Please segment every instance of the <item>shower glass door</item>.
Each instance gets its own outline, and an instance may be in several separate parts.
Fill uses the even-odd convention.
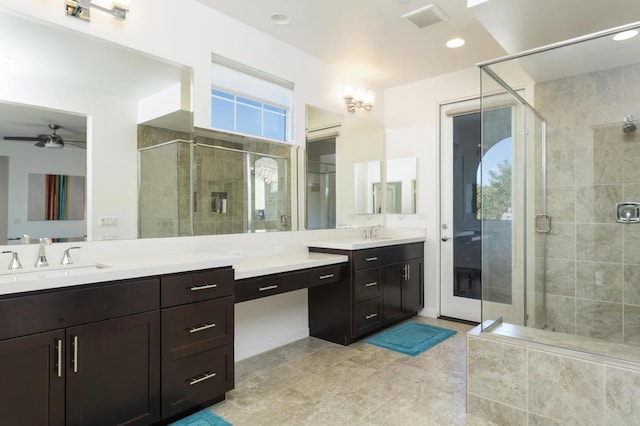
[[[492,93],[482,99],[482,148],[483,156],[479,193],[482,218],[482,282],[482,320],[485,325],[500,319],[513,324],[526,325],[531,322],[543,321],[544,303],[540,286],[546,255],[546,234],[550,226],[550,219],[546,211],[545,146],[545,128],[544,121],[523,97],[523,93],[499,85],[496,77],[488,67],[481,70],[483,90]]]

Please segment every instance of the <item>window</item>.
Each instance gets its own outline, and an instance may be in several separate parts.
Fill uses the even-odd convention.
[[[239,133],[248,134],[281,141],[287,141],[287,124],[288,112],[286,108],[262,102],[216,89],[211,90],[211,109],[212,113],[211,122],[212,127]]]
[[[231,61],[212,54],[211,124],[213,128],[231,132],[251,135],[279,141],[288,142],[292,141],[292,120],[291,115],[293,95],[293,84],[279,78]]]

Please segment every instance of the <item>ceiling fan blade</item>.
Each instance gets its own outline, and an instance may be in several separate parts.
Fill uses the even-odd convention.
[[[74,143],[67,140],[65,140],[65,146],[70,146],[81,149],[85,149],[86,151],[86,145],[82,144]]]
[[[72,142],[80,144],[86,144],[86,140],[72,139],[63,138],[65,143],[70,142]]]
[[[40,141],[43,140],[39,137],[31,137],[13,136],[5,136],[4,139],[7,140],[26,141]]]

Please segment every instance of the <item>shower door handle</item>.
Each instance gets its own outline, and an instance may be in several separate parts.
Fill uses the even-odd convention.
[[[551,216],[548,214],[537,214],[535,220],[535,228],[536,232],[543,233],[549,233],[551,230]]]
[[[450,240],[450,237],[443,237],[440,239],[444,242],[448,242],[446,241]]]

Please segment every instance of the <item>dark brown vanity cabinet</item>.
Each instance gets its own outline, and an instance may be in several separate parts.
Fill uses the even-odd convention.
[[[233,271],[230,267],[213,270],[183,273],[161,277],[162,285],[162,417],[166,419],[182,412],[223,399],[226,391],[234,388],[234,292]]]
[[[159,279],[144,279],[4,297],[0,299],[0,376],[1,383],[0,418],[2,423],[14,425],[106,425],[119,424],[142,425],[150,424],[160,419],[159,330]]]
[[[145,425],[156,424],[224,398],[225,392],[234,386],[233,353],[233,269],[227,267],[215,269],[41,291],[0,297],[0,424],[18,425]]]
[[[321,287],[309,289],[309,303],[310,335],[346,345],[360,338],[394,323],[414,315],[424,307],[424,243],[420,242],[359,250],[346,250],[319,248],[310,248],[310,251],[348,255],[349,259],[349,285],[345,287]]]
[[[49,332],[37,334],[0,341],[0,418],[3,423],[13,425],[46,425],[50,426],[64,425],[65,417],[65,380],[61,371],[58,375],[58,364],[61,357],[58,353],[59,342],[64,340],[64,330],[57,330]]]

